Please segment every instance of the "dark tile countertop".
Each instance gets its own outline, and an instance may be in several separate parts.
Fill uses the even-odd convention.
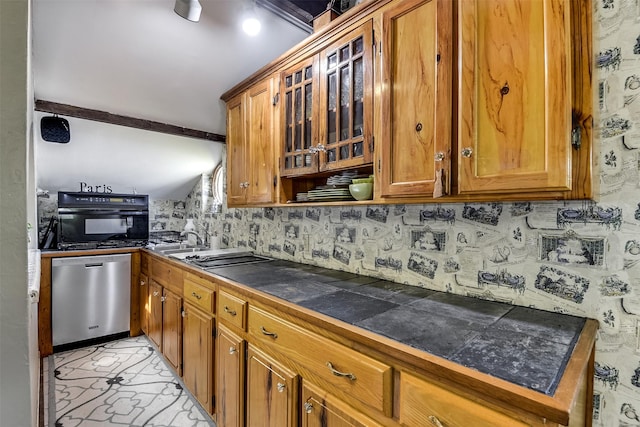
[[[585,322],[584,318],[577,317],[446,293],[308,265],[279,260],[218,268],[208,271],[296,304],[462,365],[548,395],[553,395]]]

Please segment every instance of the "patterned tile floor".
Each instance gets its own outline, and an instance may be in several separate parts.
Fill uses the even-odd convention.
[[[45,410],[49,411],[49,417],[45,425],[55,427],[163,426],[180,427],[216,427],[193,397],[184,388],[182,383],[167,366],[156,350],[144,336],[139,336],[55,354],[49,357],[44,367],[45,388],[48,392],[48,399],[45,398]]]

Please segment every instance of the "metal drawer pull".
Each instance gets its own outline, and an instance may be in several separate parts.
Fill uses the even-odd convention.
[[[335,369],[330,361],[326,363],[326,366],[330,369],[334,376],[345,377],[352,381],[354,381],[358,378],[352,373],[347,373],[341,372]]]
[[[193,291],[191,295],[197,299],[200,300],[202,297],[196,293],[194,292]]]
[[[313,405],[311,403],[307,402],[304,405],[305,412],[308,414],[310,414],[311,413],[313,409]]]
[[[282,393],[283,391],[284,393],[285,388],[285,384],[281,383],[277,383],[277,388],[278,392]]]
[[[461,155],[466,158],[470,158],[472,156],[473,150],[472,148],[468,147],[461,149]]]
[[[224,306],[224,311],[232,316],[236,316],[236,314],[237,314],[235,310],[231,310],[228,306]]]
[[[229,354],[233,354],[232,355],[236,353],[236,347],[235,349],[232,345],[229,349]]]
[[[428,418],[428,419],[431,423],[437,427],[444,427],[444,426],[437,417],[433,415],[429,415]]]
[[[163,295],[160,299],[161,302],[165,302],[167,298],[164,296]]]
[[[269,336],[273,337],[273,339],[277,339],[278,336],[277,333],[273,332],[270,332],[266,330],[263,326],[261,326],[261,330],[263,334]]]

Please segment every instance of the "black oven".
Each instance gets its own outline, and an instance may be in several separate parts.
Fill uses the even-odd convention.
[[[58,192],[58,224],[57,245],[60,250],[144,246],[148,243],[149,229],[148,195]]]

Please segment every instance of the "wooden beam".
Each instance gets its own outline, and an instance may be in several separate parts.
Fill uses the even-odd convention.
[[[55,114],[106,123],[157,132],[225,143],[226,141],[226,136],[209,132],[201,131],[158,122],[115,114],[103,111],[90,109],[64,104],[41,100],[35,100],[35,110]]]

